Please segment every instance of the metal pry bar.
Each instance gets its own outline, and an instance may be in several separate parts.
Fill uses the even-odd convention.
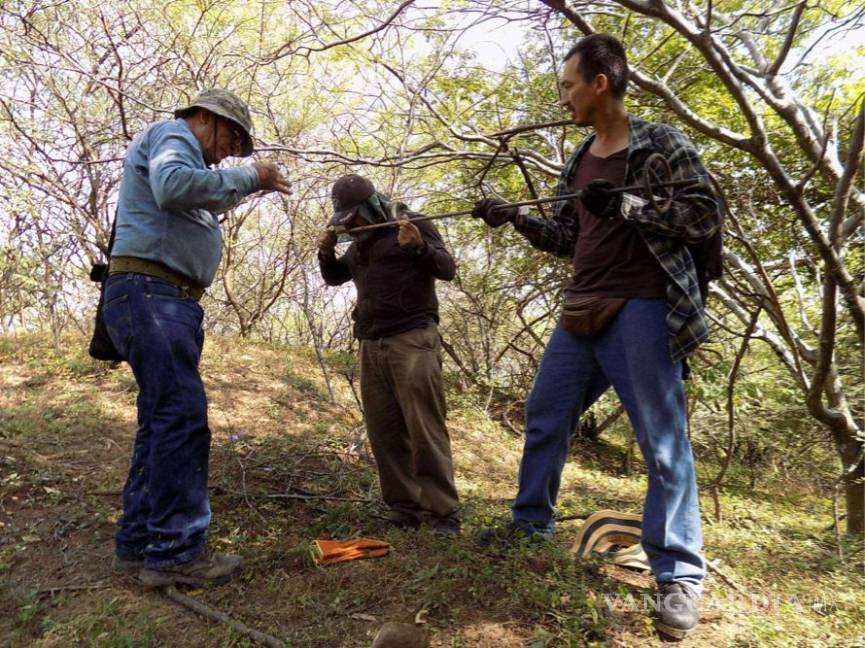
[[[615,188],[610,190],[619,193],[640,191],[645,193],[649,201],[658,212],[666,213],[672,204],[672,187],[692,186],[699,183],[701,178],[689,178],[677,180],[669,180],[671,173],[669,163],[661,154],[655,153],[647,157],[645,165],[646,169],[642,183]],[[538,205],[576,199],[581,201],[585,193],[581,190],[574,193],[551,197],[502,204],[491,208],[495,210],[517,207]],[[390,227],[398,227],[401,220],[395,220],[352,228],[341,226],[331,226],[333,233],[361,232]],[[428,221],[470,215],[474,209],[416,217],[402,220],[410,222]],[[663,194],[656,197],[656,192]],[[667,191],[658,192],[661,188]]]

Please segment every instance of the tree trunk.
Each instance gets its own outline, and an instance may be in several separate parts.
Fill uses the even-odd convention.
[[[840,445],[839,449],[843,466],[844,475],[843,479],[847,514],[847,533],[861,537],[865,532],[865,461],[860,453],[861,444],[854,438]],[[859,459],[852,471],[851,466]]]

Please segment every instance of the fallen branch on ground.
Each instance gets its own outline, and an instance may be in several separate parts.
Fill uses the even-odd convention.
[[[568,521],[573,520],[583,520],[589,517],[592,514],[584,513],[579,513],[557,517],[555,519],[556,522]]]
[[[359,498],[343,497],[313,494],[299,494],[295,493],[279,494],[249,494],[249,497],[275,499],[321,500],[338,501],[344,502],[365,503],[371,503],[374,501],[367,498]]]
[[[273,648],[285,648],[286,642],[267,634],[261,632],[249,627],[225,613],[181,593],[173,586],[169,586],[164,589],[165,594],[174,601],[184,606],[205,618],[225,624],[237,632],[252,639],[261,644]]]
[[[741,594],[748,595],[748,593],[716,565],[712,561],[706,560],[706,564],[708,569],[716,574],[728,585]]]
[[[100,582],[88,584],[59,585],[57,586],[40,588],[37,592],[38,595],[47,594],[51,596],[58,592],[65,591],[74,591],[91,590],[104,589],[110,587],[110,583],[101,580]]]

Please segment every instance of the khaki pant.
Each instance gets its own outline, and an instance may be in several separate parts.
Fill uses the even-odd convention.
[[[459,504],[453,476],[453,466],[449,436],[445,424],[446,406],[441,377],[441,342],[436,324],[381,339],[360,341],[361,390],[366,426],[377,465],[384,502],[393,510],[417,515],[425,511],[439,517],[454,515]]]

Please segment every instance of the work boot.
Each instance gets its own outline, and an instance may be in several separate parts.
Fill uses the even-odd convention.
[[[115,573],[126,574],[138,573],[144,566],[144,562],[143,558],[124,558],[115,554],[112,563],[112,568]]]
[[[391,509],[386,516],[386,522],[391,526],[407,530],[414,530],[420,528],[422,519],[420,515],[407,511],[396,509]]]
[[[539,543],[549,541],[553,535],[549,532],[544,532],[518,525],[512,521],[502,526],[488,527],[481,530],[476,537],[476,544],[483,548],[501,547],[523,543]]]
[[[683,639],[697,626],[699,619],[699,608],[700,596],[694,589],[683,583],[674,581],[659,584],[659,591],[657,595],[654,612],[654,621],[656,629],[662,634],[677,640]]]
[[[433,532],[438,535],[455,537],[460,535],[461,531],[461,524],[459,518],[451,516],[446,517],[431,517],[429,521],[429,525]]]
[[[164,567],[157,569],[145,568],[140,571],[139,578],[144,585],[151,587],[163,587],[171,585],[182,584],[200,587],[208,584],[221,585],[228,581],[240,568],[243,561],[242,557],[215,553],[206,552],[193,560],[182,564]]]

